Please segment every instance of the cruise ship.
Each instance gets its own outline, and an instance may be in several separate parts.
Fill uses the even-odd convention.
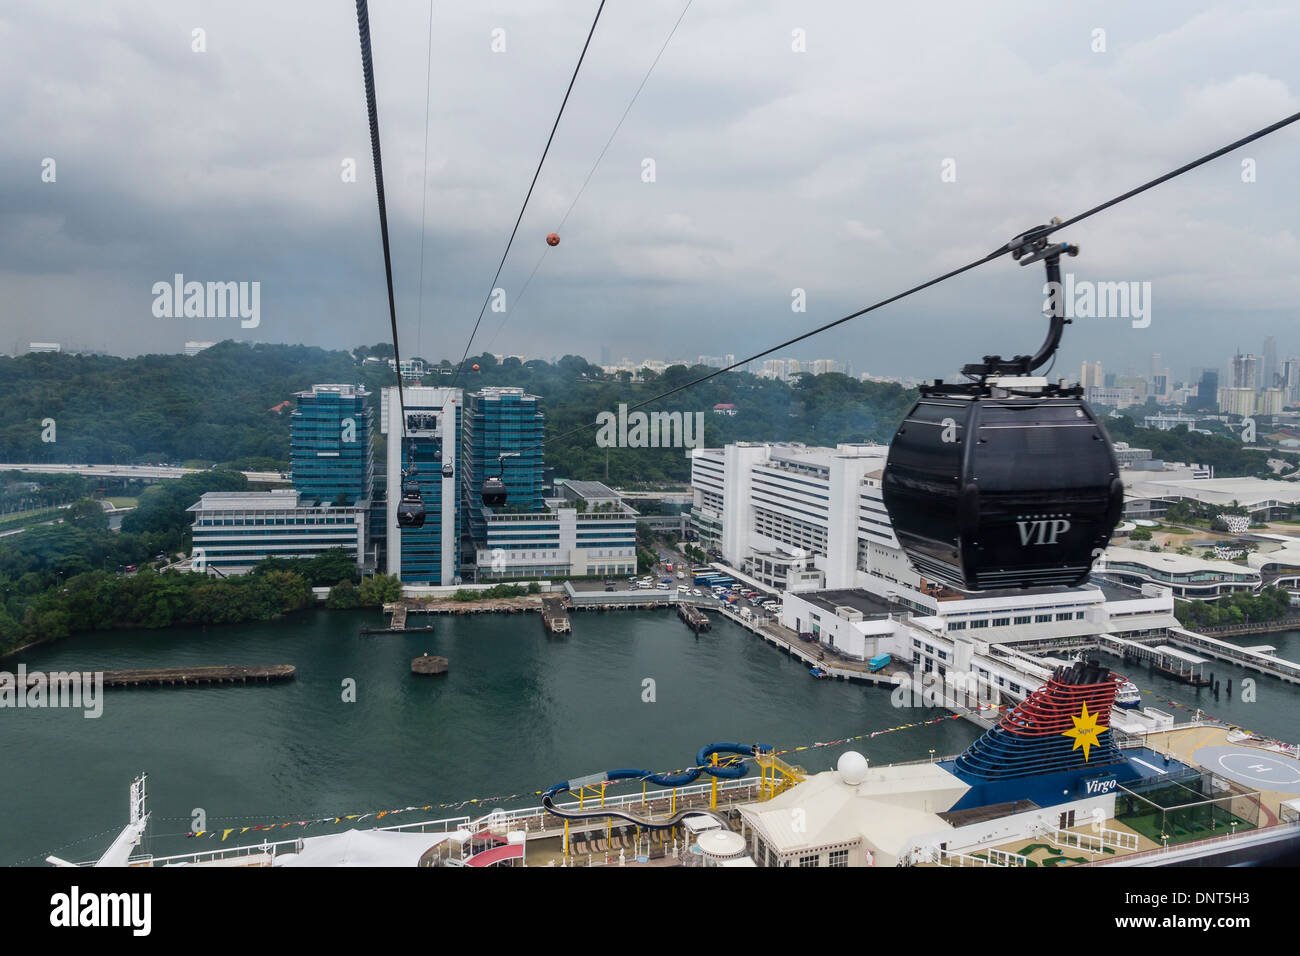
[[[861,751],[845,750],[834,769],[810,776],[763,745],[715,744],[702,748],[693,767],[663,775],[633,768],[599,772],[559,782],[545,791],[540,806],[286,840],[160,857],[133,855],[148,825],[144,777],[132,783],[130,822],[94,866],[599,866],[1000,867],[1242,865],[1300,862],[1300,764],[1287,746],[1204,719],[1124,730],[1111,725],[1112,708],[1124,679],[1096,661],[1080,660],[1061,667],[959,755],[877,766]],[[615,794],[624,781],[639,784],[639,792]],[[75,865],[51,856],[54,865]]]

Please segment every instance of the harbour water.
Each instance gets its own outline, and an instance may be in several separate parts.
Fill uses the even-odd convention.
[[[199,809],[210,832],[234,828],[226,844],[260,842],[259,833],[238,834],[241,827],[530,793],[561,779],[620,766],[664,770],[690,766],[701,745],[725,739],[787,748],[877,731],[940,716],[946,711],[893,708],[888,691],[845,682],[812,680],[804,667],[718,615],[712,631],[696,638],[670,611],[576,614],[571,636],[548,638],[534,615],[437,617],[435,634],[359,636],[360,626],[380,623],[377,613],[311,611],[276,621],[240,627],[84,634],[0,662],[0,670],[85,670],[223,664],[295,664],[298,678],[288,684],[106,691],[102,717],[90,720],[73,710],[0,710],[0,746],[9,768],[0,778],[0,864],[37,864],[50,852],[74,861],[96,857],[126,820],[126,787],[134,774],[148,770],[153,826],[147,850],[160,855],[216,847],[218,838],[186,839]],[[1255,703],[1240,700],[1242,671],[1215,663],[1216,677],[1235,681],[1232,700],[1136,671],[1139,686],[1269,735],[1300,738],[1300,688],[1257,676]],[[850,746],[879,763],[957,753],[979,734],[966,720],[945,720],[850,744],[807,751],[786,758],[812,771],[827,769]],[[450,658],[449,674],[412,676],[410,659],[425,652]],[[1300,632],[1252,637],[1243,644],[1275,644],[1283,657],[1300,657]],[[490,801],[392,818],[383,823],[484,812],[500,802]],[[280,840],[329,830],[316,825],[276,831]],[[355,681],[355,703],[344,700],[349,681]],[[505,805],[536,805],[537,797],[528,796]]]

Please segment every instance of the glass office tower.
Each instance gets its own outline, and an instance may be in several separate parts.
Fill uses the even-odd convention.
[[[474,543],[483,543],[487,537],[481,493],[483,481],[501,470],[508,495],[506,504],[497,510],[519,513],[535,513],[543,510],[543,459],[542,448],[544,416],[540,407],[540,399],[516,387],[488,387],[465,396],[465,411],[462,440],[463,490],[466,531]],[[498,455],[502,453],[519,453],[498,464]]]
[[[292,485],[304,501],[320,501],[325,504],[348,505],[360,504],[371,500],[373,485],[373,435],[372,412],[364,403],[369,394],[360,385],[318,384],[308,390],[296,393],[298,407],[292,412],[290,452]]]

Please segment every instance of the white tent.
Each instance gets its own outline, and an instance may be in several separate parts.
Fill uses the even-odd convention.
[[[421,857],[431,848],[452,837],[447,833],[427,833],[372,830],[350,830],[343,833],[307,838],[302,841],[303,848],[300,852],[283,854],[276,857],[274,866],[337,867],[351,866],[372,867],[406,867],[417,866]]]

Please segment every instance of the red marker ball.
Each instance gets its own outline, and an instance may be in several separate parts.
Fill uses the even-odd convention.
[[[476,372],[480,370],[480,366],[478,364],[474,364],[473,366],[472,364],[472,370]]]
[[[558,245],[560,241],[560,237],[557,233],[551,232],[546,238],[547,244],[553,247]]]

